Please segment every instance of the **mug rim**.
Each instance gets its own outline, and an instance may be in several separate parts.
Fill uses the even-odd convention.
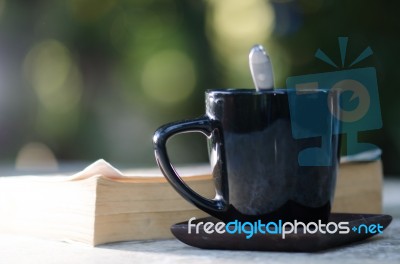
[[[307,93],[315,93],[313,92],[322,93],[334,92],[333,91],[332,89],[319,89],[321,88],[315,89],[307,88],[305,89],[297,90],[293,88],[275,89],[262,89],[257,91],[256,89],[248,88],[219,88],[217,89],[207,89],[205,93],[208,94],[213,94],[234,95],[238,94],[249,95],[274,94],[285,94],[289,92],[295,92],[295,91]]]

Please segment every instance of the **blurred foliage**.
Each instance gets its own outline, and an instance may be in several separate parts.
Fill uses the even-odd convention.
[[[380,130],[362,133],[361,138],[383,147],[383,156],[386,173],[400,175],[400,163],[396,160],[400,153],[400,123],[397,119],[400,112],[400,104],[396,103],[399,92],[398,66],[400,38],[399,34],[400,22],[397,13],[400,5],[393,1],[273,0],[210,0],[206,1],[152,0],[106,0],[102,1],[86,0],[53,1],[47,0],[16,1],[0,0],[0,146],[0,160],[14,163],[31,142],[39,142],[53,152],[57,160],[93,160],[101,157],[113,163],[123,163],[133,166],[154,165],[151,137],[155,129],[164,123],[202,115],[204,111],[204,91],[211,88],[232,87],[253,87],[248,67],[248,51],[253,44],[260,43],[267,47],[271,55],[277,87],[284,87],[287,76],[332,71],[330,66],[314,58],[315,51],[320,47],[336,61],[340,59],[337,36],[349,36],[348,57],[353,59],[368,45],[375,53],[356,67],[373,66],[377,70],[384,127]],[[199,135],[182,135],[171,141],[170,148],[176,162],[206,161],[207,157],[205,139]]]

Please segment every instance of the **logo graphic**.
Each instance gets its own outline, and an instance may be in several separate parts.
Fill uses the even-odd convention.
[[[212,223],[214,222],[202,222],[192,223],[197,219],[193,217],[188,220],[188,234],[193,234],[191,233],[199,234],[201,229],[208,234],[216,233],[219,234],[224,234],[225,232],[229,234],[245,234],[247,239],[251,239],[255,234],[272,235],[279,235],[284,240],[288,234],[314,234],[318,233],[327,235],[332,234],[348,234],[352,231],[359,234],[382,234],[384,227],[379,224],[368,224],[370,225],[362,224],[353,226],[350,228],[349,222],[341,221],[343,222],[334,222],[322,223],[322,221],[305,223],[296,220],[293,222],[283,222],[282,220],[266,222],[259,220],[255,222],[242,222],[237,220],[226,223],[222,222]]]
[[[332,111],[328,104],[323,105],[318,101],[310,101],[305,98],[302,107],[292,105],[295,100],[289,97],[289,101],[293,123],[292,130],[293,137],[298,139],[321,136],[321,146],[306,149],[299,153],[299,164],[302,166],[327,166],[331,165],[331,161],[330,157],[315,159],[315,157],[319,157],[321,153],[331,153],[325,149],[330,147],[329,142],[332,135],[329,135],[328,126],[324,126],[318,118],[325,115],[327,111],[331,112],[332,116],[340,121],[339,129],[337,133],[345,134],[347,138],[347,155],[352,155],[377,148],[375,145],[358,141],[358,132],[378,129],[382,127],[382,123],[377,80],[375,68],[371,67],[352,69],[345,69],[346,55],[348,37],[339,37],[339,46],[341,57],[341,68],[334,62],[319,48],[314,56],[337,69],[343,68],[337,71],[313,74],[289,77],[286,81],[287,88],[292,88],[300,98],[296,98],[296,101],[302,101],[301,97],[311,93],[316,89],[322,89],[328,91],[327,100],[324,102],[329,102],[329,97],[334,96],[335,92],[339,94],[339,103],[340,111]],[[371,47],[367,47],[360,55],[349,64],[348,68],[352,67],[363,60],[373,54]]]

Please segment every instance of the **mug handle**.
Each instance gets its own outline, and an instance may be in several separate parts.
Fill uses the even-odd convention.
[[[166,178],[169,182],[180,195],[187,200],[192,203],[200,209],[212,215],[217,216],[228,210],[228,203],[222,195],[217,194],[214,199],[205,198],[194,191],[186,184],[178,174],[171,162],[167,153],[166,144],[168,139],[172,136],[176,134],[192,132],[199,132],[210,138],[212,134],[217,135],[212,139],[217,142],[219,147],[221,144],[221,131],[219,123],[216,121],[211,120],[206,116],[195,119],[177,122],[167,124],[159,128],[154,134],[153,138],[155,157],[159,167]],[[217,152],[221,153],[223,152],[219,151]]]

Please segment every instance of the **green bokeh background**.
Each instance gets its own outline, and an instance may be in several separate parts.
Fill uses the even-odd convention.
[[[400,149],[399,58],[400,35],[399,4],[395,1],[271,0],[221,0],[197,1],[193,0],[135,1],[119,0],[20,1],[0,0],[0,159],[2,163],[21,165],[40,162],[50,153],[59,161],[93,161],[101,157],[115,164],[124,164],[128,166],[155,166],[151,138],[156,128],[165,123],[198,116],[204,113],[204,90],[212,88],[253,87],[247,60],[250,47],[257,42],[268,48],[273,63],[276,87],[284,87],[287,76],[326,72],[336,70],[313,56],[319,47],[336,62],[341,61],[337,39],[340,35],[349,37],[347,58],[354,59],[369,45],[375,53],[352,68],[375,67],[377,72],[383,123],[383,129],[360,133],[362,141],[374,143],[382,148],[385,173],[391,175],[400,174]],[[203,162],[207,160],[205,139],[200,135],[183,135],[170,141],[169,146],[174,162],[181,163]]]

